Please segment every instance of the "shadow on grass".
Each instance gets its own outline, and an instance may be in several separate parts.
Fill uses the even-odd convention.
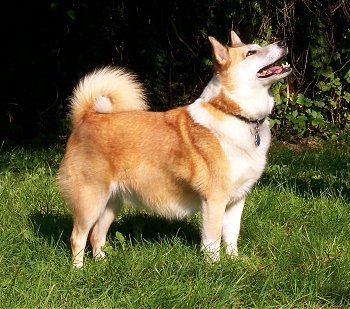
[[[180,221],[171,221],[155,216],[139,213],[133,213],[131,214],[124,215],[112,224],[109,233],[113,236],[117,231],[123,234],[123,236],[127,239],[139,241],[144,240],[152,242],[162,242],[163,239],[171,239],[174,237],[186,246],[197,246],[200,242],[200,232],[199,227],[195,220],[187,219]]]
[[[63,243],[65,247],[70,247],[69,240],[70,235],[72,228],[72,221],[71,217],[67,214],[63,214],[45,213],[37,211],[31,214],[29,219],[32,223],[35,234],[49,241],[53,241],[55,243]]]
[[[146,241],[159,243],[166,239],[170,239],[174,237],[185,245],[194,247],[200,243],[200,231],[198,225],[193,218],[182,221],[170,221],[159,217],[138,213],[131,213],[133,214],[123,213],[118,219],[114,221],[110,228],[107,236],[113,238],[117,231],[121,233],[125,239],[133,241]],[[70,236],[73,226],[72,217],[68,214],[56,214],[37,212],[33,212],[29,218],[37,235],[55,243],[62,242],[66,247],[70,247]]]
[[[322,179],[313,179],[315,178],[305,179],[300,178],[297,176],[292,176],[288,179],[286,178],[280,179],[272,175],[265,174],[258,183],[262,186],[266,186],[268,185],[276,187],[282,186],[288,188],[293,188],[296,194],[302,197],[321,197],[325,193],[331,193],[331,195],[335,197],[340,196],[347,202],[350,202],[350,189],[344,182],[336,180],[337,181],[329,181]]]

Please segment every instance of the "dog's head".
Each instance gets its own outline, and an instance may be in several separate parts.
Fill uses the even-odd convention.
[[[276,81],[289,75],[292,70],[287,62],[285,65],[279,62],[288,54],[288,48],[285,41],[281,41],[262,47],[257,44],[243,44],[237,34],[231,30],[231,46],[224,46],[213,37],[209,37],[212,48],[213,57],[215,72],[223,85],[225,85],[229,90],[233,90],[241,88],[270,87]]]

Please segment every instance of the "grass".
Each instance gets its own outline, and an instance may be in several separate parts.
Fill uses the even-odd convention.
[[[69,242],[72,223],[69,212],[55,186],[54,179],[63,151],[60,146],[47,149],[27,150],[23,149],[1,150],[0,159],[0,307],[61,308],[89,307],[94,308],[227,308],[246,307],[295,308],[350,307],[350,148],[347,144],[323,143],[295,148],[275,142],[270,152],[269,164],[264,175],[249,197],[243,216],[239,246],[240,258],[232,260],[225,257],[218,263],[208,265],[199,251],[199,239],[198,216],[194,216],[183,222],[170,222],[157,218],[125,211],[111,228],[106,249],[109,254],[106,262],[94,262],[89,255],[85,271],[78,271],[71,268]]]

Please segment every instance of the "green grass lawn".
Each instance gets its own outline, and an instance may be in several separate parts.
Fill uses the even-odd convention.
[[[339,145],[335,143],[316,143],[312,146],[292,147],[275,142],[270,152],[269,164],[264,175],[249,197],[244,211],[239,242],[240,257],[233,260],[223,257],[220,263],[208,264],[199,251],[199,223],[196,215],[183,222],[170,222],[143,214],[124,212],[111,228],[106,249],[109,254],[106,262],[94,262],[88,254],[85,271],[72,270],[69,243],[72,222],[67,207],[56,188],[54,178],[64,150],[60,147],[35,150],[14,149],[10,151],[0,150],[0,307],[61,308],[87,307],[94,308],[219,308],[258,307],[295,308],[350,307],[350,148],[347,144]]]

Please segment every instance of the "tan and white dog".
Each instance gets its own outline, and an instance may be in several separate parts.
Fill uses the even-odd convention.
[[[103,248],[108,230],[116,215],[122,208],[124,199],[130,201],[135,205],[143,205],[152,212],[168,218],[182,218],[198,210],[201,214],[202,249],[214,261],[218,260],[221,238],[225,244],[227,255],[237,255],[237,241],[239,234],[241,216],[246,196],[263,172],[270,143],[270,132],[267,118],[274,105],[270,87],[276,81],[289,75],[291,70],[288,64],[271,66],[277,61],[284,57],[288,51],[285,41],[280,41],[261,48],[258,44],[243,44],[236,33],[231,31],[231,46],[223,46],[214,37],[209,37],[212,49],[215,74],[200,97],[194,103],[164,112],[148,112],[142,87],[132,75],[119,68],[103,68],[84,77],[75,88],[71,102],[71,113],[73,128],[58,174],[58,184],[71,206],[74,223],[71,239],[74,267],[83,268],[84,249],[89,236],[95,258],[104,258]]]

